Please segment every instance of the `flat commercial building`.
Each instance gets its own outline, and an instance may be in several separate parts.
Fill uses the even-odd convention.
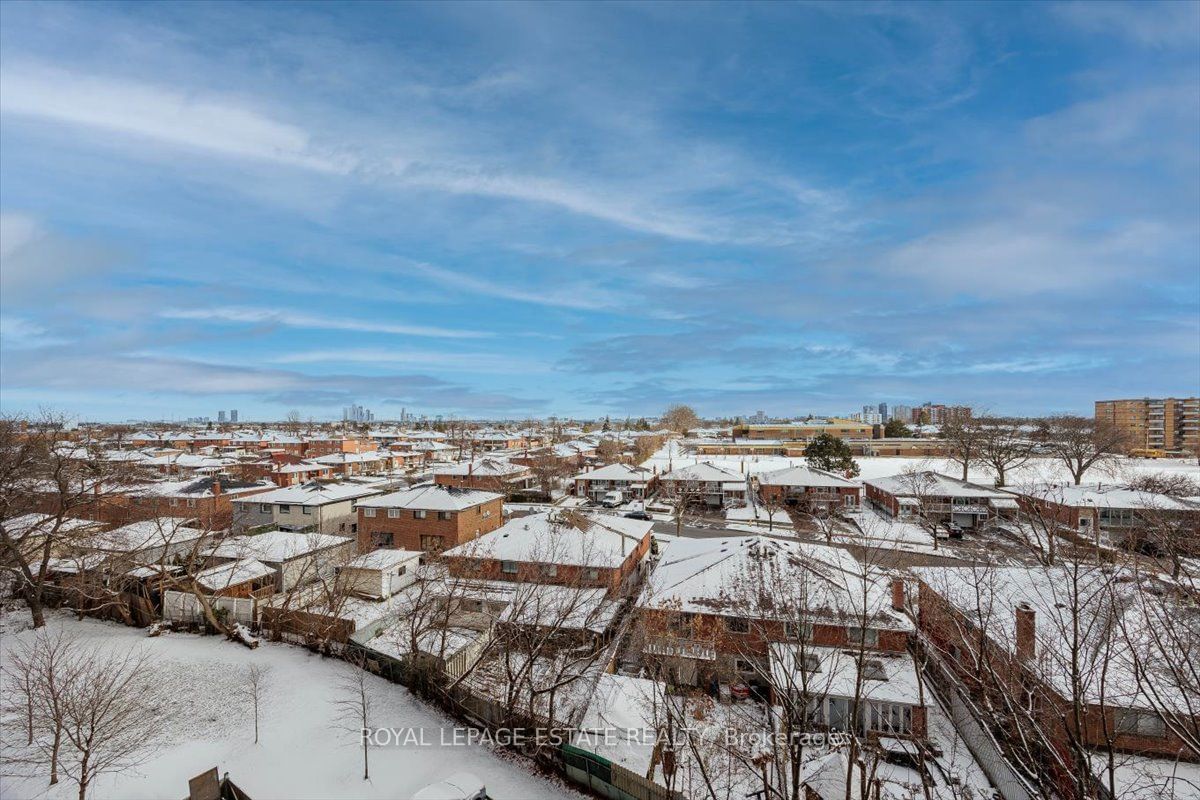
[[[873,438],[873,425],[852,420],[835,418],[821,418],[788,423],[734,426],[732,433],[734,437],[758,440],[766,439],[793,442],[807,442],[824,433],[843,439],[854,440],[869,440]]]
[[[1126,434],[1126,447],[1131,453],[1159,451],[1163,453],[1188,454],[1200,454],[1200,398],[1150,398],[1095,401],[1095,419],[1115,426]]]

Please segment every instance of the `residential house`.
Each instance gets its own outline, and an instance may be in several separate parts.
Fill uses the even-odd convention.
[[[1018,509],[1016,497],[1008,491],[983,486],[930,471],[918,472],[864,480],[866,498],[871,505],[896,518],[922,518],[940,524],[966,529],[976,528],[995,517],[1015,515]]]
[[[564,585],[579,588],[602,588],[614,596],[640,575],[643,560],[650,548],[652,523],[613,515],[552,511],[513,519],[498,529],[444,552],[451,574],[472,576],[479,579]]]
[[[275,572],[276,591],[289,592],[298,586],[321,577],[332,575],[336,567],[348,562],[354,556],[355,542],[352,538],[319,533],[303,533],[280,530],[271,530],[256,534],[230,537],[208,552],[207,556],[210,566],[233,561],[251,559],[270,566]]]
[[[374,496],[357,501],[358,517],[357,538],[360,552],[367,552],[382,547],[439,552],[494,530],[502,525],[503,494],[434,484],[426,484],[395,492]]]
[[[750,683],[766,669],[771,643],[803,641],[812,645],[838,648],[860,645],[877,651],[905,652],[913,624],[897,609],[897,589],[888,575],[861,563],[845,549],[809,543],[754,536],[674,540],[665,546],[636,606],[648,633],[643,657],[673,671],[678,682],[706,685],[716,676],[737,675]]]
[[[813,510],[820,508],[853,508],[859,505],[862,492],[861,485],[823,470],[813,469],[803,466],[796,466],[759,474],[756,479],[759,496],[766,504],[797,506]]]
[[[486,457],[470,462],[434,469],[434,481],[440,485],[475,489],[492,492],[499,492],[509,496],[529,490],[533,483],[533,475],[530,467],[491,457]]]
[[[708,461],[677,468],[659,476],[658,481],[664,495],[675,502],[693,506],[725,507],[731,499],[736,499],[739,494],[744,497],[747,476],[716,466]]]
[[[608,492],[621,491],[626,499],[645,499],[655,480],[654,474],[646,468],[617,463],[604,466],[574,476],[574,494],[596,502],[601,501]]]
[[[350,535],[356,532],[357,514],[356,501],[383,493],[381,482],[352,481],[339,483],[311,482],[303,485],[278,489],[254,496],[251,500],[238,501],[235,506],[237,527],[241,530],[263,526],[272,526],[287,530],[310,530],[324,533]]]

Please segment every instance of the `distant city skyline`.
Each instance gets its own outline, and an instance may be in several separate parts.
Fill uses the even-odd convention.
[[[1195,395],[1200,384],[1200,11],[1198,3],[926,4],[473,4],[211,4],[0,3],[0,411],[35,413],[44,407],[90,419],[213,417],[236,408],[243,419],[339,419],[341,408],[360,403],[381,419],[405,414],[470,418],[649,416],[686,402],[705,416],[853,412],[870,403],[914,407],[930,398],[1007,414],[1090,413],[1097,398]]]

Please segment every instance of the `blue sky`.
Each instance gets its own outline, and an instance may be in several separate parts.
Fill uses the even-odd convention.
[[[238,407],[243,418],[336,417],[352,401],[388,416],[409,412],[477,417],[652,414],[677,401],[711,414],[842,412],[870,403],[964,402],[1001,412],[1088,411],[1094,398],[1197,393],[1200,375],[1200,4],[483,4],[30,4],[0,3],[0,404],[7,413],[49,407],[93,418],[182,417]]]

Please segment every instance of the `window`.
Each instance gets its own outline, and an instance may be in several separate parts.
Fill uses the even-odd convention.
[[[453,518],[452,512],[447,511],[438,511],[438,520],[449,520]]]
[[[510,574],[516,574],[518,570],[517,562],[513,561],[501,561],[501,569],[503,573]]]
[[[260,505],[260,513],[271,513],[271,505],[264,503]]]
[[[814,653],[804,653],[801,662],[801,671],[807,674],[811,674],[821,672],[821,662],[819,657]]]
[[[482,516],[485,518],[491,517],[492,513],[490,510],[484,510],[483,512],[482,510]]]
[[[407,573],[407,569],[406,565],[403,565],[398,568],[396,572],[396,576],[401,576]]]
[[[396,519],[400,517],[400,509],[396,508],[387,508],[387,514],[388,518]]]
[[[392,547],[394,543],[393,534],[386,532],[372,532],[370,535],[372,548],[375,549],[386,547]]]
[[[679,613],[672,616],[669,621],[669,625],[673,633],[679,636],[689,636],[692,634],[693,622],[693,615],[689,613]]]
[[[194,498],[187,498],[187,507],[191,508],[195,508],[197,504],[197,500]]]
[[[808,623],[803,623],[792,621],[785,621],[784,625],[785,635],[786,639],[794,641],[807,641],[812,639],[812,625]]]
[[[1159,715],[1153,712],[1130,709],[1115,709],[1115,716],[1117,733],[1153,737],[1161,737],[1165,735],[1165,722]]]
[[[544,577],[557,577],[557,564],[545,564],[541,566],[541,571]]]
[[[434,551],[434,552],[439,551],[443,548],[443,537],[435,535],[421,535],[421,546],[423,550]]]
[[[743,618],[731,617],[724,617],[724,623],[727,630],[736,633],[749,633],[749,621]]]
[[[863,661],[862,671],[862,675],[865,680],[887,681],[888,677],[883,661],[879,659],[867,659]]]
[[[303,515],[312,515],[313,510],[312,507],[306,506],[302,506],[301,509]]]
[[[415,519],[425,519],[427,516],[427,510],[416,510],[412,513]]]
[[[364,517],[372,518],[376,516],[376,509],[372,507],[367,507],[362,509]]]
[[[866,629],[858,627],[847,627],[847,638],[849,643],[854,644],[861,644],[868,647],[876,647],[878,644],[878,631],[874,629]]]
[[[749,661],[742,659],[735,659],[735,667],[738,672],[745,673],[749,673],[754,672],[754,665]]]
[[[585,570],[585,576],[586,580],[593,581],[599,580],[600,576],[600,570],[597,568],[589,568]]]

